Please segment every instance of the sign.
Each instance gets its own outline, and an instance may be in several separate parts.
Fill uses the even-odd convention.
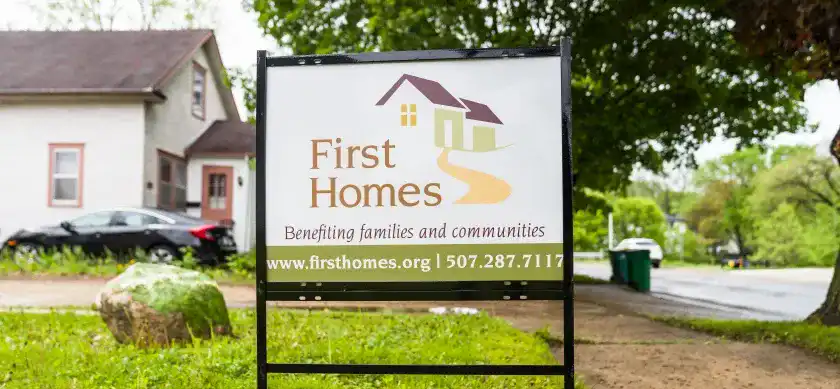
[[[263,389],[268,371],[289,373],[424,374],[564,374],[572,384],[572,343],[566,343],[567,353],[563,366],[435,366],[267,364],[265,352],[265,301],[280,300],[565,300],[566,339],[572,339],[572,248],[569,42],[553,48],[450,50],[279,57],[258,56],[257,124],[258,130],[257,171],[258,349],[259,387]]]
[[[545,57],[531,60],[489,59],[478,61],[433,61],[384,63],[361,66],[316,66],[272,67],[267,70],[266,167],[266,232],[268,281],[435,281],[562,280],[563,248],[563,214],[562,153],[561,111],[556,107],[562,85],[560,73],[561,57]]]

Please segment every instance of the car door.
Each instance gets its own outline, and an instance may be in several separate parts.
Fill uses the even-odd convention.
[[[153,230],[153,226],[160,224],[160,220],[154,216],[139,212],[127,211],[117,211],[114,216],[108,229],[107,234],[103,234],[104,245],[107,249],[119,254],[133,254],[136,249],[145,249],[154,244],[157,237]]]
[[[69,246],[79,246],[88,254],[94,256],[102,256],[105,252],[103,234],[107,231],[114,213],[113,211],[100,211],[81,216],[68,222],[72,229],[62,243]]]

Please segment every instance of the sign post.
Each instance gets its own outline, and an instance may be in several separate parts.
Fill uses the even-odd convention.
[[[258,52],[257,103],[257,339],[258,389],[266,388],[269,373],[512,375],[564,375],[566,389],[574,387],[570,53],[571,43],[564,39],[559,46],[541,48],[440,50],[274,57]],[[266,348],[266,301],[480,301],[562,300],[564,304],[564,356],[562,365],[426,365],[269,363]]]

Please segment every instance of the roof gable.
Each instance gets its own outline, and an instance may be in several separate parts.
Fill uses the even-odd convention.
[[[7,31],[0,34],[0,93],[67,93],[150,92],[157,89],[182,62],[204,44],[213,35],[211,30],[151,30],[147,31]]]
[[[459,108],[465,108],[458,99],[450,93],[438,82],[430,80],[407,74],[403,74],[381,98],[376,105],[384,105],[402,85],[407,81],[410,83],[431,102],[435,104]]]
[[[499,124],[503,124],[502,122],[488,106],[484,104],[462,98],[461,100],[469,110],[466,114],[466,118],[479,121]]]

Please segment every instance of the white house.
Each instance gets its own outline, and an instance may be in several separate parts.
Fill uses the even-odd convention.
[[[224,65],[212,30],[169,30],[165,31],[20,31],[0,32],[0,167],[0,239],[19,229],[56,224],[61,221],[104,208],[119,206],[144,206],[190,213],[210,220],[234,222],[237,242],[242,250],[248,249],[252,240],[252,178],[247,161],[255,152],[255,132],[252,126],[242,122],[232,94],[223,80]]]

